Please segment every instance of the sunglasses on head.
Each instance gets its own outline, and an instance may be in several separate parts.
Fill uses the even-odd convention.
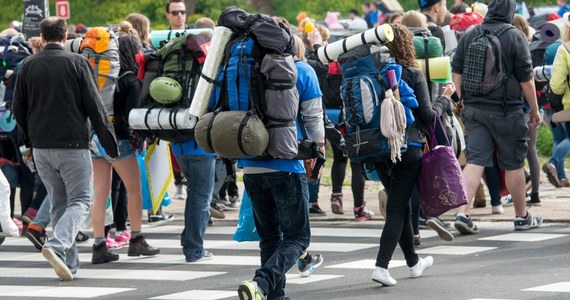
[[[184,15],[186,14],[186,11],[184,10],[175,10],[170,12],[173,16]]]

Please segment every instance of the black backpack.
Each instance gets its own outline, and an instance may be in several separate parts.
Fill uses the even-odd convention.
[[[487,29],[483,29],[481,25],[477,25],[474,29],[476,36],[468,46],[465,52],[461,86],[463,91],[471,95],[478,96],[487,94],[506,83],[507,77],[503,70],[501,58],[501,46],[498,37],[509,29],[514,28],[511,24],[505,24],[498,27],[492,32]]]

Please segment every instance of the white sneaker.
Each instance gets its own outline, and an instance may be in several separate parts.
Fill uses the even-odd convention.
[[[396,280],[390,276],[389,271],[390,270],[379,267],[375,267],[375,269],[372,274],[371,279],[376,282],[380,283],[385,286],[393,286],[397,284]]]
[[[176,192],[173,197],[175,199],[179,199],[184,200],[185,198],[183,191],[183,189],[184,185],[182,184],[176,186]]]
[[[52,267],[59,278],[64,281],[73,281],[73,275],[67,266],[55,253],[52,249],[44,247],[41,252],[44,257]]]
[[[496,206],[492,206],[492,214],[502,214],[504,213],[504,209],[502,205],[498,205]]]
[[[433,258],[432,256],[428,256],[424,258],[420,258],[417,264],[410,268],[410,277],[414,278],[419,277],[420,277],[425,270],[429,268],[433,265]]]

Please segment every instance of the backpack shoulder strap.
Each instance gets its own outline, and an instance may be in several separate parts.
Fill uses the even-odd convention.
[[[508,30],[515,27],[512,25],[507,23],[507,24],[502,25],[498,27],[494,32],[493,30],[493,36],[494,34],[497,38],[498,37]]]

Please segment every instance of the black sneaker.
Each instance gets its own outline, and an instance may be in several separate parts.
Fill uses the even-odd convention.
[[[223,212],[223,208],[216,203],[211,202],[210,209],[209,209],[211,217],[218,219],[225,219],[225,215]]]
[[[530,199],[526,201],[526,205],[529,206],[541,206],[542,204],[538,194],[538,192],[534,192],[536,193],[530,193]]]
[[[89,236],[81,231],[80,230],[76,236],[75,241],[79,243],[82,242],[84,242],[89,240]]]
[[[156,226],[164,224],[170,222],[174,220],[174,216],[171,214],[167,214],[160,212],[155,215],[151,214],[148,215],[148,222],[150,226]]]
[[[309,209],[309,213],[311,214],[326,215],[326,213],[320,208],[318,204],[314,204],[316,205],[310,205]]]
[[[475,234],[479,232],[479,231],[478,227],[474,224],[473,224],[470,216],[465,216],[467,217],[461,216],[456,216],[456,220],[454,225],[455,227],[460,233],[465,234]]]
[[[28,229],[25,234],[26,238],[32,243],[37,250],[41,251],[43,247],[43,246],[47,239],[47,234],[46,236],[45,230],[42,232],[29,228]]]
[[[119,255],[108,250],[105,242],[104,242],[97,245],[93,245],[92,250],[92,264],[100,264],[119,260]]]
[[[298,259],[297,263],[299,271],[300,277],[307,277],[311,274],[322,264],[324,259],[323,258],[321,254],[310,254],[308,253],[306,258],[304,259]]]
[[[129,240],[129,245],[128,256],[151,256],[156,255],[160,253],[160,249],[150,246],[146,241],[145,237],[141,235],[138,236]]]

